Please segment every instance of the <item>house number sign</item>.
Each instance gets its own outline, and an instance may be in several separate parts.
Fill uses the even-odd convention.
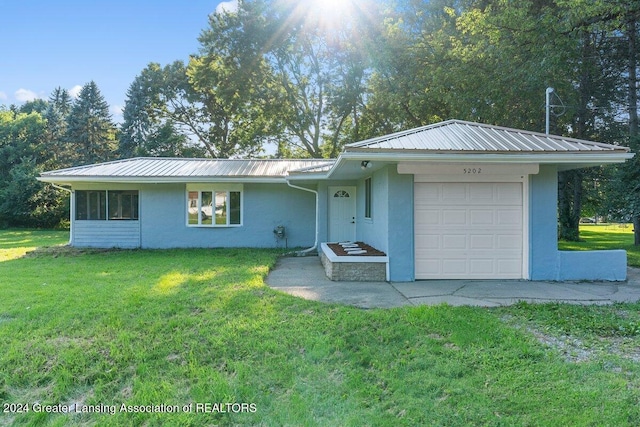
[[[439,177],[449,175],[454,175],[470,177],[473,176],[495,176],[499,175],[514,176],[522,176],[532,174],[537,174],[539,170],[538,164],[524,163],[458,163],[412,162],[400,162],[397,167],[400,174],[411,174],[425,176],[431,175]]]
[[[466,174],[481,174],[482,172],[482,168],[478,167],[477,168],[473,167],[475,168],[463,168],[463,173]]]

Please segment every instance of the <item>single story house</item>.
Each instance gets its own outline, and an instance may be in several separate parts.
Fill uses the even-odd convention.
[[[347,145],[337,159],[328,160],[135,158],[41,173],[39,179],[71,192],[71,245],[81,247],[162,248],[213,247],[318,247],[323,242],[360,240],[388,254],[387,280],[441,279],[626,280],[626,251],[565,252],[557,249],[557,174],[562,170],[622,162],[634,156],[625,147],[457,120],[451,120]]]

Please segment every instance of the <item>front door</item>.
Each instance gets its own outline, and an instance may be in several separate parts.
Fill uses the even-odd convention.
[[[329,187],[329,241],[333,242],[350,241],[354,241],[356,237],[356,225],[355,221],[356,215],[356,187],[352,186],[342,186],[338,187]]]

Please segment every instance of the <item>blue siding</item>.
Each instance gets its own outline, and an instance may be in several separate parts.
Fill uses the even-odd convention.
[[[142,248],[196,247],[285,247],[308,247],[313,245],[315,229],[315,199],[314,194],[291,188],[284,184],[245,184],[243,189],[242,226],[213,228],[209,227],[191,227],[186,225],[186,188],[184,184],[168,185],[161,184],[153,186],[144,186],[141,209],[142,225]],[[280,225],[285,226],[286,240],[276,238],[273,232],[274,228]]]
[[[72,245],[76,247],[117,248],[130,249],[140,247],[140,221],[132,221],[78,220],[74,220],[73,223]]]

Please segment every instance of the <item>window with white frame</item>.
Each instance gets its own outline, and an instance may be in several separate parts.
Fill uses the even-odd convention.
[[[217,188],[201,188],[188,186],[187,191],[187,225],[192,226],[225,227],[242,225],[242,186],[234,185],[229,187]]]

